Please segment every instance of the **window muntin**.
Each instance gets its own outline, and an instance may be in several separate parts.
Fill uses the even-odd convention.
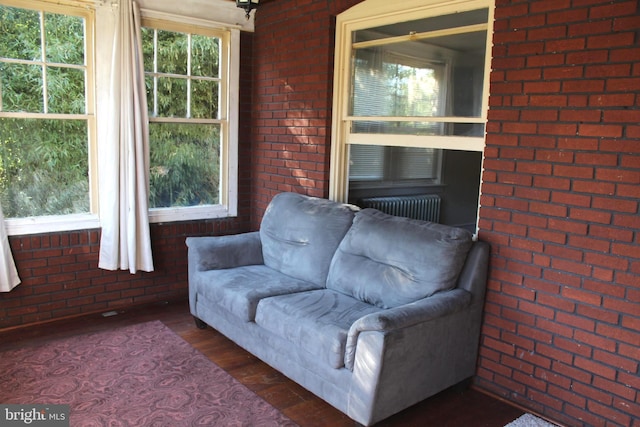
[[[25,8],[12,2],[0,5],[0,89],[0,200],[9,228],[38,225],[50,222],[60,224],[62,216],[73,215],[76,223],[95,224],[96,201],[92,201],[91,183],[96,171],[90,168],[90,147],[94,145],[95,123],[93,113],[92,54],[93,15],[86,10],[34,3]]]

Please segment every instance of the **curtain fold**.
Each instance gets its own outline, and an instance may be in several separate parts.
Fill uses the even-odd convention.
[[[21,283],[12,254],[5,225],[3,212],[0,205],[0,285],[0,292],[8,292]]]
[[[137,3],[131,0],[120,0],[117,14],[112,56],[109,118],[106,143],[101,146],[99,161],[100,175],[100,211],[102,228],[99,259],[99,268],[110,270],[128,270],[133,274],[138,270],[154,271],[151,247],[148,213],[149,165],[149,139],[147,106],[142,51],[139,9]]]

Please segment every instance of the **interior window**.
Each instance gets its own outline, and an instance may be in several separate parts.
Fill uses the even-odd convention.
[[[442,198],[440,222],[467,227],[475,230],[486,117],[486,93],[487,41],[489,9],[473,2],[469,10],[449,12],[451,6],[443,2],[440,8],[433,7],[420,11],[407,11],[405,20],[399,13],[369,17],[376,25],[366,26],[364,7],[356,12],[346,11],[344,25],[339,24],[336,39],[344,44],[336,46],[337,60],[337,74],[335,96],[340,98],[335,104],[339,119],[334,122],[334,140],[332,163],[332,186],[333,197],[359,204],[363,199],[434,194]],[[348,18],[358,15],[351,26]],[[462,209],[467,215],[460,215]]]

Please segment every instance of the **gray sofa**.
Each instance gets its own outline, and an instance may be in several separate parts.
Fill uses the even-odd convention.
[[[259,231],[227,236],[187,238],[188,252],[190,309],[199,327],[212,326],[242,347],[363,425],[373,424],[474,375],[486,281],[489,248],[486,243],[474,241],[468,231],[438,224],[391,216],[373,209],[359,210],[353,206],[291,193],[281,193],[272,200],[263,217]]]

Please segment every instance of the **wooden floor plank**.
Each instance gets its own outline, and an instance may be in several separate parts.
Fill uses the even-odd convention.
[[[213,329],[197,329],[190,314],[186,300],[134,308],[127,310],[119,310],[117,315],[106,317],[96,314],[16,329],[0,331],[0,351],[28,346],[37,346],[59,338],[100,331],[147,321],[159,320],[246,386],[303,427],[354,427],[356,423],[328,404],[248,353]],[[472,388],[457,387],[443,392],[381,422],[378,426],[393,427],[397,426],[472,427],[501,427],[523,414],[521,410]]]

